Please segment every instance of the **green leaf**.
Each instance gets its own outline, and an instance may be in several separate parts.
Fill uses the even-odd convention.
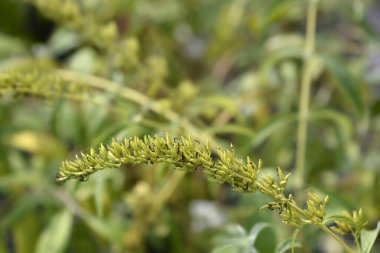
[[[291,246],[300,248],[301,246],[302,245],[298,242],[294,242],[296,243],[292,244],[292,239],[288,239],[284,241],[277,246],[275,250],[275,253],[284,253],[291,249],[293,247]]]
[[[335,79],[337,80],[340,87],[348,97],[358,113],[361,114],[364,109],[364,104],[359,85],[359,81],[357,77],[356,77],[346,68],[344,63],[341,62],[334,58],[325,55],[320,57],[322,61]]]
[[[120,242],[122,237],[119,229],[116,228],[115,224],[113,224],[90,214],[91,213],[86,213],[82,218],[87,225],[98,235],[107,240],[115,244],[121,243]]]
[[[64,252],[69,238],[72,226],[73,216],[69,211],[65,209],[55,215],[40,236],[36,248],[36,253],[59,253]]]
[[[256,132],[251,139],[250,146],[255,148],[259,146],[268,138],[278,131],[285,128],[290,126],[293,123],[297,121],[298,117],[298,113],[287,113],[276,116],[272,118],[265,124],[260,128]],[[319,110],[315,111],[310,111],[310,117],[311,121],[320,120],[329,120],[333,122],[341,131],[342,136],[345,141],[351,136],[353,132],[350,121],[346,116],[337,112],[330,110]]]
[[[25,197],[20,199],[14,206],[7,215],[5,215],[0,223],[0,229],[2,230],[6,230],[12,226],[29,213],[35,208],[40,201],[40,197],[35,195],[26,195]]]
[[[277,64],[282,61],[289,59],[302,59],[303,51],[298,48],[285,48],[276,51],[270,54],[266,57],[266,59],[263,64],[262,64],[259,72],[261,76],[261,79],[264,80],[269,83],[279,83],[279,80],[274,79],[275,75],[274,76],[273,72]]]
[[[241,226],[237,224],[233,224],[226,227],[225,231],[229,238],[243,238],[248,235],[247,234],[246,230]]]
[[[329,120],[336,128],[336,138],[342,151],[346,153],[350,146],[350,141],[352,137],[354,132],[350,118],[346,115],[337,111],[326,109],[322,110],[315,110],[311,111],[310,115],[310,119],[312,122],[320,120],[324,123]]]
[[[257,251],[254,245],[258,235],[264,228],[269,226],[269,224],[264,222],[260,223],[257,223],[250,231],[248,235],[246,231],[242,226],[238,225],[233,225],[226,227],[225,234],[216,238],[219,244],[211,253],[234,253],[234,252],[238,253],[242,252],[251,253],[256,253]]]
[[[269,224],[267,223],[262,222],[255,224],[255,226],[251,229],[248,237],[247,238],[249,245],[253,245],[255,242],[259,233],[265,228],[269,226]]]
[[[267,123],[257,131],[256,135],[252,138],[251,143],[252,147],[256,147],[260,146],[265,139],[269,137],[274,133],[287,126],[287,125],[296,121],[298,115],[295,113],[291,113],[287,114],[284,114],[277,116],[274,117]]]
[[[323,110],[314,110],[310,112],[310,117],[312,121],[317,120],[327,120],[332,122],[337,126],[344,137],[346,139],[351,138],[349,137],[353,135],[354,129],[353,131],[352,123],[349,117],[346,115],[337,111],[327,109]]]
[[[236,243],[229,243],[231,244],[226,244],[216,248],[213,251],[212,249],[212,253],[239,253],[241,250],[241,245]]]
[[[363,253],[369,253],[371,250],[373,246],[380,231],[380,222],[378,222],[376,228],[372,230],[364,230],[364,228],[361,232],[361,248]]]

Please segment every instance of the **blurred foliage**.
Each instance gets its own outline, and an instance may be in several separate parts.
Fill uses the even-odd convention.
[[[271,224],[271,229],[263,229],[253,247],[260,252],[276,252],[276,246],[290,238],[292,233],[268,210],[256,210],[268,200],[261,196],[234,193],[227,187],[207,183],[198,173],[186,174],[174,172],[166,165],[142,165],[97,173],[85,184],[73,182],[63,185],[55,184],[55,175],[61,161],[101,143],[109,143],[112,137],[119,139],[168,131],[175,135],[190,133],[199,140],[210,139],[213,148],[234,143],[235,152],[243,157],[261,158],[268,169],[278,166],[293,171],[295,158],[299,88],[303,56],[306,1],[284,0],[191,0],[184,1],[172,0],[64,0],[0,0],[0,74],[18,71],[37,73],[36,82],[68,84],[92,92],[55,94],[47,87],[47,93],[39,96],[26,92],[0,90],[0,252],[185,252],[210,252],[215,246],[211,239],[220,234],[225,224],[241,224],[246,230],[261,222]],[[379,2],[368,0],[324,1],[319,2],[316,56],[314,60],[307,148],[305,185],[331,197],[328,213],[362,207],[371,229],[380,218],[380,61],[380,37]],[[300,252],[339,252],[340,248],[325,235],[309,228],[299,238],[302,248]],[[372,252],[380,251],[378,240]],[[57,74],[58,80],[49,78]]]

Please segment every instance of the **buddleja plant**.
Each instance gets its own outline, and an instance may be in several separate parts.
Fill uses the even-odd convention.
[[[63,182],[69,179],[77,179],[85,182],[91,174],[106,168],[119,168],[124,164],[128,165],[166,163],[172,165],[177,169],[188,171],[202,170],[207,179],[220,183],[228,183],[235,191],[251,193],[258,192],[268,196],[273,200],[261,207],[277,211],[283,222],[288,225],[295,228],[294,239],[302,227],[308,224],[315,225],[334,238],[348,252],[355,252],[335,234],[351,234],[355,239],[359,251],[368,253],[373,243],[363,243],[363,233],[367,233],[363,229],[367,222],[363,219],[363,210],[353,211],[352,215],[346,212],[326,218],[326,206],[329,200],[328,196],[321,199],[316,193],[309,192],[305,207],[296,202],[292,194],[287,194],[286,191],[290,173],[286,174],[278,166],[276,178],[269,175],[263,175],[261,159],[256,165],[248,156],[245,161],[235,157],[233,146],[225,150],[218,149],[217,154],[213,154],[209,142],[201,143],[189,137],[172,138],[168,133],[165,137],[156,136],[145,136],[141,138],[136,137],[124,140],[120,142],[114,139],[111,144],[101,145],[97,150],[91,149],[89,153],[83,153],[71,161],[64,161],[57,174],[57,182]],[[336,224],[332,228],[327,227],[326,223],[332,221]]]

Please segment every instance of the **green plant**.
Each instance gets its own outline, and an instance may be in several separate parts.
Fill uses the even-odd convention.
[[[75,178],[85,182],[91,174],[106,168],[118,168],[124,165],[167,163],[175,166],[175,168],[187,171],[193,171],[201,168],[204,175],[211,181],[228,184],[235,190],[241,192],[259,192],[269,196],[274,200],[262,207],[272,210],[277,210],[284,223],[296,228],[295,235],[305,224],[314,224],[327,233],[340,243],[347,252],[353,252],[347,244],[338,237],[324,224],[328,221],[333,220],[337,225],[333,230],[342,234],[352,233],[359,249],[361,249],[361,235],[366,222],[363,217],[362,211],[354,211],[353,216],[347,214],[326,218],[325,206],[328,202],[328,195],[322,200],[313,192],[308,193],[309,198],[306,202],[306,208],[301,208],[294,199],[292,194],[286,194],[285,190],[290,174],[285,175],[281,169],[277,169],[277,180],[270,175],[261,176],[261,160],[256,166],[248,156],[245,162],[235,157],[234,149],[218,150],[216,158],[212,157],[211,147],[207,141],[204,145],[189,137],[171,138],[168,134],[164,137],[153,136],[146,136],[142,139],[136,137],[119,142],[115,140],[109,145],[101,145],[98,150],[92,149],[88,154],[83,153],[74,160],[63,162],[57,175],[57,182],[63,182],[71,178]]]
[[[257,224],[247,233],[244,228],[238,225],[226,227],[225,234],[220,236],[215,239],[218,246],[214,249],[213,249],[212,253],[235,252],[249,252],[253,253],[258,251],[254,246],[254,244],[259,234],[264,228],[268,226],[268,224],[262,223]]]
[[[247,253],[255,253],[259,252],[255,247],[255,243],[261,231],[270,225],[266,223],[257,223],[248,232],[242,227],[238,225],[231,225],[226,227],[223,231],[224,233],[216,237],[215,239],[217,246],[213,249],[212,253],[236,253],[240,252]],[[301,245],[290,240],[285,240],[276,247],[275,253],[285,253],[290,249],[296,247],[300,247]]]
[[[378,27],[373,21],[377,12],[375,1],[335,1],[256,0],[196,0],[192,1],[100,0],[1,0],[0,7],[0,214],[0,252],[29,253],[33,248],[37,253],[89,252],[135,253],[154,252],[177,253],[208,252],[215,230],[193,231],[192,203],[201,200],[212,201],[227,223],[239,224],[233,246],[236,250],[288,251],[297,238],[302,246],[301,252],[338,252],[341,247],[332,240],[359,252],[378,252],[379,244],[374,243],[380,227],[368,232],[364,227],[374,226],[380,217],[378,129],[380,125],[378,59]],[[85,181],[92,172],[109,167],[124,167],[136,163],[135,169],[97,172],[86,184],[79,184],[74,180],[63,185],[55,183],[54,177],[60,162],[84,149],[77,159],[64,162],[58,175],[61,181],[73,177]],[[270,239],[263,237],[253,243],[248,229],[263,222],[272,226]],[[207,184],[202,178],[202,171],[209,180],[231,185],[233,189],[248,194],[239,194],[217,184]],[[266,168],[242,158],[252,154],[265,160]],[[270,167],[278,164],[295,175],[287,178],[283,171]],[[187,138],[166,137],[162,132],[169,132],[173,136],[192,136]],[[338,214],[340,210],[352,210],[360,206],[362,210]],[[316,233],[318,227],[327,233]],[[170,174],[169,167],[178,168]],[[289,225],[280,226],[280,220]]]

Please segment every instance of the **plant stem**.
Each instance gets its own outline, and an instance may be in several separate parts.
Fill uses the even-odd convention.
[[[317,224],[313,223],[316,225],[322,230],[332,237],[344,248],[347,253],[354,253],[354,251],[341,239],[333,232],[326,226],[323,224]],[[308,218],[307,217],[304,210],[303,210],[295,203],[289,203],[289,205],[292,209],[300,214],[306,218]],[[264,193],[266,188],[259,184],[258,185],[258,189],[262,192]]]
[[[307,23],[305,43],[304,56],[304,64],[301,83],[301,90],[299,107],[297,140],[296,163],[295,183],[296,191],[302,189],[303,187],[305,176],[305,160],[306,152],[307,134],[307,130],[309,110],[308,110],[310,95],[310,90],[312,79],[312,63],[314,55],[315,45],[316,22],[317,16],[317,6],[318,0],[309,0],[308,6],[307,17]]]
[[[105,91],[118,94],[121,97],[125,99],[133,102],[147,108],[153,112],[161,116],[171,122],[171,123],[180,125],[184,130],[190,133],[196,137],[204,141],[204,140],[208,139],[213,146],[220,146],[222,145],[218,142],[210,135],[201,131],[195,126],[170,109],[164,108],[157,102],[145,96],[145,95],[127,87],[120,86],[113,82],[102,78],[90,75],[83,74],[76,72],[67,70],[59,69],[56,73],[64,80],[70,82],[79,83],[83,83],[91,87]]]
[[[111,105],[107,105],[99,102],[95,100],[84,96],[72,94],[67,94],[61,93],[63,94],[51,92],[44,92],[46,93],[42,94],[39,92],[32,89],[24,88],[19,88],[18,87],[17,92],[24,93],[37,96],[42,95],[48,98],[51,96],[57,96],[61,98],[70,100],[83,103],[83,104],[87,103],[92,104],[99,107],[100,108],[104,109],[116,114],[125,115],[129,115],[126,111]]]
[[[351,233],[354,238],[356,246],[357,246],[358,252],[362,253],[363,252],[361,248],[360,242],[359,241],[360,235],[357,234],[359,233],[355,233],[351,228]]]
[[[322,230],[335,239],[344,249],[347,253],[354,253],[354,251],[342,240],[327,227],[325,225],[321,224],[317,224],[321,230]]]

